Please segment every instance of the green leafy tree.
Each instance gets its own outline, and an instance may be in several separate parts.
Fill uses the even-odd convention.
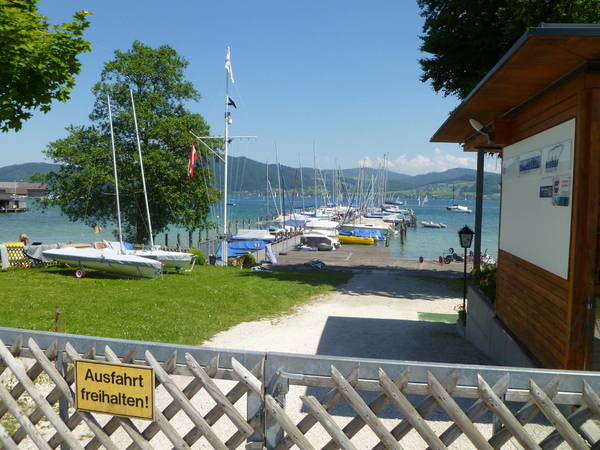
[[[432,55],[419,60],[422,69],[421,82],[431,81],[434,90],[463,99],[467,96],[528,28],[537,26],[541,23],[600,23],[600,0],[417,0],[424,20],[421,51]]]
[[[192,231],[205,226],[211,202],[220,201],[220,192],[212,186],[213,174],[206,164],[212,157],[203,146],[195,145],[199,158],[192,180],[187,175],[191,141],[190,131],[203,136],[210,135],[209,127],[201,115],[186,110],[185,103],[200,100],[200,95],[182,74],[189,63],[168,45],[154,49],[136,41],[128,52],[116,51],[114,60],[107,63],[101,75],[101,81],[92,88],[96,98],[90,118],[92,126],[70,126],[68,137],[49,144],[44,153],[61,166],[59,170],[45,174],[38,173],[31,179],[48,184],[49,197],[42,201],[42,206],[58,205],[71,221],[82,220],[89,226],[101,226],[115,218],[115,183],[113,169],[108,100],[109,94],[114,129],[122,224],[125,239],[137,243],[148,242],[149,236],[130,89],[133,91],[153,232],[161,233],[171,224]]]
[[[31,110],[38,108],[45,113],[49,111],[52,100],[65,101],[69,99],[69,93],[74,86],[74,76],[80,72],[79,54],[91,50],[90,44],[82,38],[83,30],[89,26],[86,16],[91,13],[82,11],[75,14],[71,23],[66,23],[59,26],[50,26],[47,22],[47,17],[37,12],[37,0],[0,0],[0,130],[6,132],[11,129],[19,131],[23,122],[31,117]]]

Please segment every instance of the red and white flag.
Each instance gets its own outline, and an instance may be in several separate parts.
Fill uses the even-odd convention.
[[[193,175],[193,171],[195,162],[198,160],[198,156],[194,146],[194,143],[192,141],[192,145],[190,153],[190,159],[188,167],[188,178],[192,179]]]

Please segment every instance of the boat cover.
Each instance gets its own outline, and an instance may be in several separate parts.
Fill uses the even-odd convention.
[[[43,256],[53,260],[68,264],[82,266],[115,274],[136,277],[140,276],[149,278],[154,277],[162,271],[162,263],[151,259],[129,254],[120,254],[108,251],[90,248],[78,248],[71,247],[67,248],[55,249],[43,251]]]
[[[248,240],[244,241],[239,240],[230,242],[228,244],[228,257],[234,257],[254,251],[261,250],[267,245],[265,241],[257,240]],[[222,257],[222,248],[220,245],[216,253],[218,258]]]
[[[230,239],[237,241],[240,240],[275,240],[275,237],[266,230],[238,230],[238,233]]]
[[[24,251],[27,256],[32,259],[40,261],[46,263],[51,263],[54,261],[43,256],[43,251],[48,250],[61,248],[66,243],[57,243],[55,244],[29,245],[24,247]]]
[[[353,229],[347,232],[341,232],[338,234],[345,235],[361,237],[374,238],[378,240],[385,240],[385,236],[378,230],[368,229],[353,228]]]

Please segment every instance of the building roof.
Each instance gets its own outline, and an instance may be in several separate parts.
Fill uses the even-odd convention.
[[[531,28],[523,35],[450,116],[431,138],[431,142],[447,142],[462,143],[475,133],[468,119],[473,118],[485,126],[492,124],[494,120],[505,115],[541,91],[577,69],[589,61],[600,60],[600,25],[576,24],[542,24],[538,27]]]

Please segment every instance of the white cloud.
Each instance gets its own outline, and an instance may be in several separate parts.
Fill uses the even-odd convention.
[[[454,168],[467,168],[476,169],[476,158],[471,156],[465,155],[457,156],[450,154],[444,153],[438,148],[434,148],[432,156],[418,155],[412,158],[408,158],[406,154],[401,155],[388,163],[388,167],[400,173],[411,175],[422,174],[432,172],[442,172]],[[377,159],[383,161],[380,157]]]
[[[374,163],[373,162],[370,157],[367,156],[361,159],[360,159],[358,163],[359,167],[368,167],[368,168],[372,167]]]

